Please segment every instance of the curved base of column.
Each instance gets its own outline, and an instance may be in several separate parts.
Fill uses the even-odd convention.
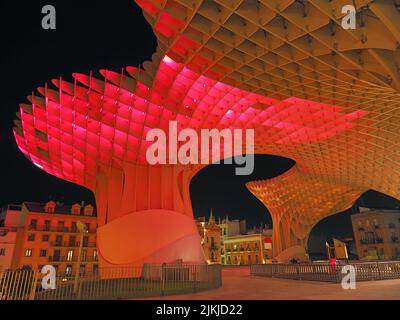
[[[130,213],[118,218],[103,226],[98,228],[97,233],[97,246],[99,251],[100,261],[100,268],[123,266],[136,266],[140,267],[145,263],[171,263],[177,260],[181,260],[186,263],[199,263],[205,261],[203,251],[201,247],[201,240],[194,219],[177,212],[166,210],[159,210],[155,209]]]
[[[296,259],[300,262],[306,262],[310,261],[306,253],[306,249],[302,246],[295,245],[297,246],[292,246],[284,250],[280,253],[273,259],[280,263],[290,263],[292,259]]]

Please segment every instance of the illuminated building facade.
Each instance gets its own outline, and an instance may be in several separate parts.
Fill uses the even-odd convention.
[[[18,240],[22,238],[23,231],[23,227],[25,222],[21,214],[21,206],[17,205],[9,205],[0,212],[0,270],[5,270],[15,268],[17,263],[15,260],[16,254],[15,254],[17,246]]]
[[[262,263],[271,262],[272,256],[272,247],[271,238],[266,236],[262,234],[249,234],[245,235],[239,235],[227,237],[224,241],[224,249],[225,253],[226,265],[245,265],[258,264]]]
[[[216,224],[214,216],[211,210],[211,212],[208,221],[206,221],[205,217],[200,218],[196,219],[196,223],[198,228],[201,239],[201,245],[204,253],[205,259],[209,264],[217,263],[217,264],[221,263],[221,228]]]
[[[98,245],[100,262],[104,265],[141,264],[145,262],[162,262],[175,260],[194,261],[204,260],[199,237],[193,217],[189,191],[190,179],[205,165],[148,165],[145,155],[149,144],[145,137],[150,128],[160,128],[168,132],[169,121],[177,121],[178,129],[191,128],[198,133],[203,128],[255,129],[254,153],[273,154],[293,159],[297,163],[288,173],[274,179],[249,183],[248,188],[272,211],[274,255],[279,255],[292,248],[305,248],[310,229],[323,218],[350,207],[361,193],[371,188],[399,199],[400,172],[399,123],[400,57],[398,46],[400,40],[399,13],[393,1],[357,1],[358,18],[356,30],[341,28],[343,1],[217,0],[168,0],[164,1],[136,0],[158,39],[157,52],[140,68],[128,67],[121,73],[101,69],[100,75],[73,74],[73,82],[59,78],[40,88],[28,98],[30,103],[21,105],[14,132],[19,149],[36,165],[50,174],[86,187],[95,193],[98,213]],[[221,152],[221,158],[235,156],[233,152]]]
[[[92,205],[75,204],[68,206],[50,201],[45,204],[25,202],[20,206],[10,205],[2,212],[2,216],[5,221],[5,228],[15,231],[15,240],[12,252],[11,263],[7,266],[3,266],[4,269],[14,269],[27,268],[39,270],[45,265],[53,265],[59,273],[68,276],[75,274],[79,248],[80,233],[77,227],[78,220],[85,224],[87,230],[83,237],[80,270],[80,274],[98,272],[98,258],[96,246],[96,233],[97,223],[94,209]],[[3,246],[0,241],[0,251]]]
[[[352,224],[355,244],[356,249],[359,259],[376,260],[383,260],[400,259],[400,210],[373,209],[365,208],[360,207],[360,213],[351,215]]]
[[[223,219],[218,221],[218,225],[221,229],[221,262],[222,264],[226,264],[226,259],[225,244],[224,246],[225,239],[231,236],[234,236],[247,233],[246,220],[241,220],[235,219],[231,220],[230,221],[228,216],[227,216]]]

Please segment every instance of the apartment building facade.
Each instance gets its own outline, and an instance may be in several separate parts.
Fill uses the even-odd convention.
[[[45,265],[53,265],[57,270],[59,274],[64,274],[70,276],[75,273],[78,268],[77,262],[81,236],[83,236],[81,256],[79,268],[81,274],[88,272],[96,272],[98,269],[98,259],[96,245],[96,236],[97,222],[94,208],[91,204],[86,205],[77,203],[71,206],[68,206],[50,201],[44,204],[28,202],[24,202],[20,207],[20,211],[16,214],[7,209],[2,212],[2,219],[6,228],[14,228],[17,233],[12,255],[12,262],[8,268],[13,269],[23,268],[40,270]],[[78,227],[77,223],[83,223],[86,229],[82,234]],[[0,243],[0,252],[3,246]]]
[[[198,228],[201,239],[201,244],[203,249],[205,260],[210,264],[221,264],[221,229],[216,223],[212,212],[211,210],[210,216],[208,221],[206,221],[205,217],[201,217],[195,220]]]
[[[372,209],[360,207],[360,213],[354,214],[351,217],[354,238],[357,254],[359,259],[374,260],[385,260],[400,259],[400,210]]]
[[[224,239],[224,249],[226,260],[226,265],[247,265],[265,263],[272,259],[272,245],[271,238],[261,233],[254,234],[250,234],[231,236]]]

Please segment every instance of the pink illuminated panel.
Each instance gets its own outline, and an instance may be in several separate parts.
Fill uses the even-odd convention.
[[[189,127],[198,131],[203,128],[256,128],[256,140],[268,144],[309,144],[328,139],[353,127],[357,119],[367,114],[363,109],[349,113],[345,108],[298,99],[294,97],[281,101],[252,93],[233,87],[194,72],[166,55],[160,63],[151,88],[127,75],[101,69],[104,80],[81,74],[74,74],[74,84],[61,79],[52,81],[58,89],[38,88],[40,95],[29,96],[32,106],[20,105],[23,137],[15,132],[15,138],[21,151],[33,161],[36,166],[55,176],[90,188],[93,184],[98,170],[126,162],[146,164],[145,155],[149,142],[145,141],[146,132],[153,128],[160,128],[168,131],[169,121],[174,120],[178,122],[178,130]],[[130,67],[126,69],[131,75],[136,74],[139,70]]]

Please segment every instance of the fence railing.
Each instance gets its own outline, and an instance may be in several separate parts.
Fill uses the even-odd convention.
[[[56,289],[43,289],[41,283],[43,275],[39,271],[27,270],[0,272],[0,300],[25,300],[29,299],[44,300],[61,300],[120,299],[137,298],[155,296],[161,296],[197,292],[217,288],[222,285],[221,272],[221,265],[193,264],[147,264],[141,267],[100,268],[98,272],[81,276],[78,280],[77,285],[74,285],[75,279],[75,274],[61,274],[56,276]]]
[[[334,282],[341,282],[344,275],[342,272],[343,265],[332,265],[325,263],[312,263],[302,264],[270,264],[252,265],[250,268],[251,275],[303,280]],[[355,267],[356,277],[356,281],[366,281],[392,279],[400,279],[400,261],[386,261],[382,262],[349,262],[348,265]]]
[[[36,286],[38,278],[38,272],[33,270],[17,270],[15,271],[0,271],[0,300],[33,300],[35,295]]]

